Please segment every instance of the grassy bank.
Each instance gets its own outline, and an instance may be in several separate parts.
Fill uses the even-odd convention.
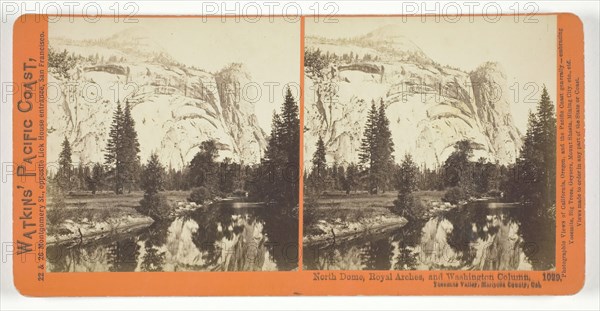
[[[324,243],[339,242],[339,240],[350,239],[366,234],[380,232],[386,230],[400,227],[407,223],[406,219],[392,212],[397,193],[389,192],[373,195],[363,192],[347,194],[343,192],[329,192],[317,198],[307,196],[304,205],[304,241],[306,245]],[[413,194],[420,202],[419,206],[426,209],[425,214],[430,213],[439,206],[444,193],[443,191],[418,191]]]
[[[68,242],[78,243],[87,240],[100,238],[110,235],[122,233],[142,227],[150,225],[154,220],[137,212],[136,208],[143,196],[143,192],[136,191],[119,195],[109,192],[98,193],[94,195],[88,192],[72,193],[59,199],[49,196],[47,211],[47,240],[48,244]],[[176,206],[178,202],[185,201],[190,192],[176,191],[164,192],[170,205]]]

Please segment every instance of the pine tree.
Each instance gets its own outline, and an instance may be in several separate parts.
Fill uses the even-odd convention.
[[[68,140],[65,135],[62,145],[62,149],[59,155],[58,165],[59,165],[56,178],[59,190],[66,192],[70,191],[72,186],[72,158],[72,150],[70,144]]]
[[[556,183],[555,184],[556,172],[556,118],[554,110],[554,106],[550,98],[545,86],[544,86],[539,104],[538,103],[537,111],[539,132],[540,136],[538,142],[540,146],[542,164],[541,177],[543,185],[542,188],[542,196],[546,204],[551,205],[555,203]]]
[[[156,221],[163,221],[170,218],[173,210],[174,209],[168,202],[165,195],[160,193],[160,191],[164,190],[165,176],[165,169],[160,162],[157,153],[152,153],[147,163],[142,167],[141,172],[140,185],[144,192],[144,196],[140,201],[140,205],[136,207],[137,212],[150,217]]]
[[[327,176],[327,172],[326,153],[325,146],[321,136],[319,134],[318,140],[316,146],[316,150],[313,155],[312,162],[311,181],[311,185],[318,191],[323,191],[325,184],[325,180]]]
[[[400,166],[398,181],[398,196],[394,203],[396,211],[404,217],[413,217],[417,213],[415,210],[415,199],[412,194],[417,188],[418,167],[414,162],[411,155],[406,154]]]
[[[514,200],[518,200],[523,203],[522,216],[526,221],[526,225],[520,226],[520,232],[524,241],[539,246],[537,252],[529,256],[535,270],[552,269],[555,265],[556,243],[556,204],[555,200],[556,194],[555,182],[556,172],[556,119],[553,105],[545,86],[534,114],[530,112],[527,129],[520,155],[515,166],[517,171],[506,180],[503,188],[508,192],[507,197]]]
[[[262,200],[277,202],[283,200],[281,194],[276,189],[281,186],[276,180],[278,177],[280,172],[279,163],[282,163],[285,156],[282,151],[282,135],[281,131],[283,124],[280,115],[277,113],[273,113],[271,125],[271,134],[268,140],[264,156],[261,160],[261,163],[257,171],[255,172],[257,176],[253,178],[256,182],[253,186],[252,196],[253,195]]]
[[[298,202],[299,154],[299,143],[300,135],[298,106],[289,88],[288,87],[280,115],[276,113],[273,116],[271,137],[270,136],[265,154],[262,160],[255,192],[260,198],[269,202],[279,203],[286,208],[297,206]]]
[[[356,190],[358,186],[359,182],[359,172],[357,166],[353,163],[351,163],[346,170],[343,187],[346,192],[346,194],[348,194],[352,191]]]
[[[540,136],[537,117],[532,111],[529,112],[527,129],[522,146],[520,156],[517,160],[516,170],[517,178],[516,180],[509,182],[510,183],[518,184],[518,187],[511,187],[513,191],[508,195],[515,200],[521,200],[526,199],[534,201],[538,201],[542,194],[537,191],[536,186],[540,180],[540,168],[542,156],[538,146],[538,140]]]
[[[86,173],[89,174],[89,171],[86,166],[85,166],[80,162],[75,169],[72,170],[71,187],[72,189],[79,190],[85,190],[86,186],[85,181]]]
[[[281,144],[282,142],[283,151],[286,156],[283,173],[283,179],[285,199],[285,204],[289,206],[296,206],[298,203],[298,195],[299,161],[299,149],[300,129],[299,110],[298,105],[291,92],[290,88],[287,88],[286,94],[281,114],[282,122],[282,127],[280,131],[282,134]]]
[[[359,155],[361,165],[366,174],[368,188],[370,193],[375,194],[381,189],[383,191],[390,186],[394,162],[393,154],[394,148],[389,125],[389,120],[386,115],[383,99],[382,98],[378,110],[373,99],[371,108],[368,114]]]
[[[123,155],[125,166],[124,181],[129,187],[129,193],[131,190],[131,186],[137,181],[141,165],[139,156],[140,148],[135,127],[135,122],[132,117],[129,101],[127,100],[123,114],[123,134],[122,143],[124,155]]]
[[[393,155],[394,149],[394,145],[392,139],[391,132],[389,128],[389,120],[386,115],[385,107],[383,99],[381,99],[377,119],[377,127],[376,146],[375,144],[376,152],[375,156],[376,158],[376,170],[377,184],[383,191],[390,186],[392,178],[391,179],[394,165],[394,159]]]
[[[103,186],[104,170],[101,164],[100,163],[96,163],[92,168],[92,170],[91,175],[86,178],[86,181],[88,189],[94,194]]]
[[[189,183],[195,187],[204,187],[214,194],[217,189],[218,181],[216,175],[218,171],[216,160],[218,156],[218,149],[216,143],[216,141],[211,139],[201,143],[199,152],[194,157],[190,163],[189,177],[190,177]]]
[[[514,189],[518,192],[512,194],[513,197],[536,203],[535,206],[551,206],[555,204],[555,198],[556,188],[555,184],[556,170],[555,166],[556,160],[556,119],[554,111],[554,107],[550,99],[546,88],[544,88],[535,114],[530,112],[528,122],[528,126],[521,151],[520,157],[517,161],[517,170],[518,178],[515,182],[520,185]],[[543,214],[541,210],[538,214]]]
[[[369,193],[373,193],[377,187],[376,173],[375,168],[376,170],[375,164],[376,160],[375,156],[376,152],[376,147],[378,133],[377,132],[377,125],[378,113],[374,101],[372,101],[371,108],[368,114],[363,135],[361,142],[359,158],[361,166],[366,173],[367,184]]]
[[[345,169],[343,165],[339,165],[336,163],[334,163],[334,167],[336,167],[336,170],[334,174],[335,176],[335,183],[334,181],[335,186],[335,190],[345,190],[343,185],[344,185],[346,181],[345,180],[346,178],[345,173]]]
[[[273,113],[272,120],[272,125],[271,134],[269,138],[268,145],[266,150],[264,159],[267,161],[274,161],[282,156],[281,151],[282,147],[282,143],[281,143],[283,135],[282,131],[283,123],[281,116],[277,113]]]
[[[140,179],[141,187],[144,190],[145,194],[149,194],[151,195],[156,194],[164,189],[165,175],[165,170],[161,163],[160,163],[158,155],[156,153],[152,153],[147,163],[142,168]]]
[[[122,194],[125,186],[131,191],[131,186],[136,182],[140,167],[139,156],[140,148],[135,127],[135,123],[131,115],[131,108],[129,102],[126,103],[125,110],[122,109],[120,102],[117,102],[117,108],[113,116],[113,120],[110,129],[108,142],[105,154],[105,162],[109,168],[109,174],[111,177],[115,193]]]
[[[299,149],[300,129],[299,110],[298,105],[291,92],[290,88],[287,88],[285,99],[281,113],[282,123],[282,127],[280,131],[283,137],[282,141],[284,150],[287,156],[288,165],[292,165],[296,167],[298,172],[299,158]],[[297,171],[295,175],[299,175]]]
[[[124,120],[123,113],[120,102],[117,102],[117,107],[113,116],[113,120],[111,126],[105,156],[105,162],[109,168],[109,173],[111,177],[115,194],[122,194],[126,176],[124,148],[123,146],[124,126]]]

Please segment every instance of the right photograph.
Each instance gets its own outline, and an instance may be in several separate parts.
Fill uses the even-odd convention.
[[[472,16],[450,17],[356,17],[338,17],[334,22],[306,17],[304,60],[304,130],[303,265],[305,270],[556,270],[556,163],[557,25],[555,16],[537,16],[526,24],[521,16],[476,17]]]

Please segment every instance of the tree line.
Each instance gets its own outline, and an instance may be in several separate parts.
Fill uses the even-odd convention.
[[[315,49],[311,48],[305,48],[304,59],[304,64],[306,72],[308,73],[310,77],[316,77],[323,78],[323,70],[331,64],[340,64],[342,63],[349,64],[361,62],[381,61],[380,56],[367,53],[364,53],[361,58],[358,53],[354,53],[353,51],[339,55],[334,52],[328,52],[330,51],[323,52],[318,48]]]
[[[331,166],[327,165],[325,143],[320,135],[317,141],[316,150],[312,158],[312,169],[304,174],[309,186],[308,190],[314,192],[326,190],[343,190],[347,193],[359,190],[365,190],[372,194],[394,189],[394,146],[389,125],[389,120],[386,115],[385,106],[382,98],[378,108],[373,100],[367,116],[361,143],[358,163],[351,163],[345,167],[336,163]]]

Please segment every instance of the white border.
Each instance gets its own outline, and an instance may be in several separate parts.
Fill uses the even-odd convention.
[[[1,203],[0,226],[1,257],[0,284],[0,310],[42,309],[47,310],[78,310],[135,309],[152,310],[205,308],[210,309],[293,309],[304,308],[311,309],[336,308],[349,310],[380,309],[458,309],[462,310],[481,309],[522,309],[533,310],[600,309],[598,268],[599,264],[599,174],[599,95],[599,42],[600,6],[597,1],[532,1],[517,3],[522,9],[526,3],[532,3],[542,12],[571,12],[579,16],[583,22],[585,31],[586,149],[586,285],[576,296],[494,297],[287,297],[241,297],[133,298],[33,298],[21,296],[14,287],[12,277],[12,256],[6,256],[6,245],[12,241],[12,182],[2,173],[0,199]],[[0,31],[1,48],[0,87],[12,80],[12,26],[18,15],[43,8],[62,7],[65,12],[82,13],[83,4],[72,1],[52,1],[24,3],[0,0],[2,21]],[[208,9],[207,2],[175,1],[131,1],[139,10],[138,14],[200,14]],[[339,8],[338,14],[403,14],[403,2],[381,1],[329,1]],[[12,158],[12,97],[1,98],[0,113],[0,163],[10,162]],[[271,7],[274,13],[282,14],[282,6],[292,1],[281,1],[277,7],[273,1],[264,3],[241,1],[237,10],[250,15],[255,4],[265,9]],[[473,13],[481,13],[482,2],[440,1],[440,8],[451,8],[456,4],[464,8],[475,5]],[[304,14],[315,13],[315,1],[298,1],[297,4],[287,5],[288,9],[301,8]],[[114,12],[116,1],[96,1],[93,7],[99,7],[106,13]],[[516,1],[496,1],[505,13],[514,13]],[[6,17],[12,3],[21,6],[18,14]],[[326,2],[320,2],[319,7],[324,11]],[[235,5],[231,3],[224,9],[235,9]],[[435,9],[435,4],[429,3],[427,9]],[[124,10],[126,2],[120,2],[119,6]],[[218,5],[222,5],[223,1],[213,1]],[[420,5],[423,1],[412,1]],[[5,97],[4,88],[0,96]],[[51,9],[43,13],[53,13]]]

